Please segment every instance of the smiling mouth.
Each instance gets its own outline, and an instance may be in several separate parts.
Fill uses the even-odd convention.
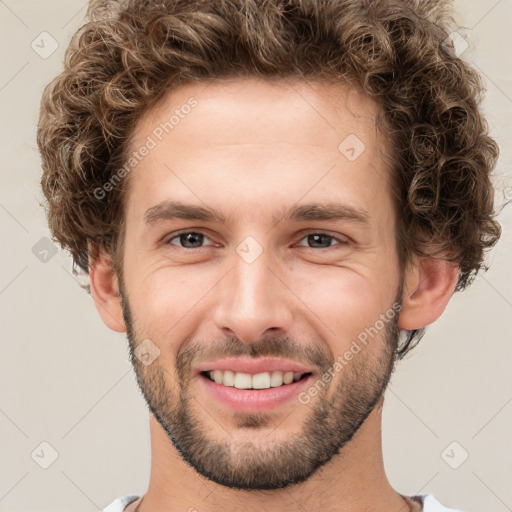
[[[218,384],[228,387],[234,387],[238,389],[257,390],[286,386],[306,378],[312,373],[310,372],[301,373],[297,372],[286,372],[280,371],[264,372],[256,374],[252,374],[240,372],[234,372],[230,370],[213,370],[209,371],[201,371],[200,375]]]

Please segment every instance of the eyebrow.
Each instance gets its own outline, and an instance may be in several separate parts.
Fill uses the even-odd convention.
[[[284,220],[293,221],[323,221],[344,220],[353,221],[368,226],[370,222],[370,216],[365,210],[359,209],[344,204],[332,203],[314,203],[295,205],[287,210],[276,212],[272,218],[274,225]],[[161,221],[178,219],[221,223],[226,224],[234,221],[236,217],[232,214],[226,216],[215,208],[192,205],[176,201],[164,201],[147,209],[144,215],[144,222],[151,225]]]

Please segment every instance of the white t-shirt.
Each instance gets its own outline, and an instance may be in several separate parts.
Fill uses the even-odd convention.
[[[459,510],[445,507],[436,500],[433,495],[423,495],[411,496],[412,499],[420,500],[423,505],[423,512],[461,512]],[[116,498],[111,504],[104,508],[102,512],[123,512],[126,506],[140,497],[132,494],[127,496]]]

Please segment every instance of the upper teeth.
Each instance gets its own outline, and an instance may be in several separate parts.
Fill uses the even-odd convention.
[[[266,389],[272,387],[278,387],[284,384],[288,384],[295,380],[299,380],[303,374],[295,372],[284,372],[280,371],[266,372],[253,375],[247,373],[235,372],[228,370],[216,370],[208,372],[211,379],[220,384],[227,386],[233,386],[239,389]]]

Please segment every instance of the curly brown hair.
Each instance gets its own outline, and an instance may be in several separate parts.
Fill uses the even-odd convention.
[[[381,129],[389,142],[397,217],[397,248],[402,269],[413,255],[440,257],[458,262],[459,274],[456,291],[463,290],[483,266],[484,252],[497,242],[501,231],[494,209],[494,193],[490,178],[499,153],[497,144],[488,136],[488,126],[479,108],[484,88],[480,75],[446,43],[455,22],[445,0],[150,0],[92,1],[87,14],[90,21],[76,31],[65,53],[64,71],[48,84],[42,96],[37,141],[42,158],[42,186],[52,238],[72,254],[74,264],[87,273],[101,246],[111,256],[115,271],[121,273],[124,232],[123,202],[126,178],[113,184],[107,196],[99,198],[93,191],[107,183],[125,163],[129,138],[142,115],[177,86],[193,82],[249,76],[268,79],[291,78],[353,84],[380,104]],[[411,332],[398,354],[400,358],[422,337],[423,329]]]

